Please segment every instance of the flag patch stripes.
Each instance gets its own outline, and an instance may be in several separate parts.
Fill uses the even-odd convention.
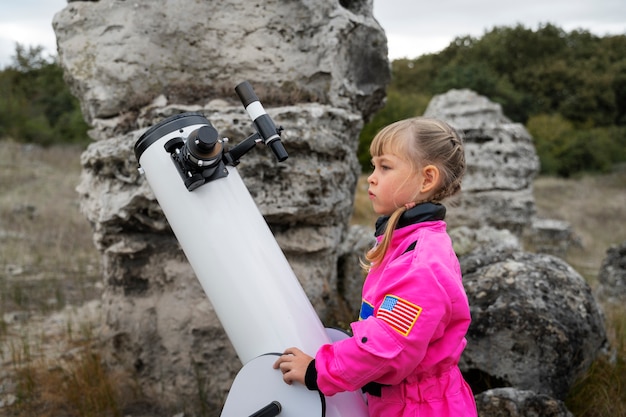
[[[386,295],[376,314],[376,317],[381,319],[402,335],[407,336],[410,332],[417,319],[421,313],[422,308],[405,300],[393,295]]]

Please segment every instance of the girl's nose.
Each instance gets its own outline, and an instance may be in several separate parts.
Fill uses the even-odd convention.
[[[367,178],[368,185],[369,184],[373,184],[375,180],[374,178],[374,174],[372,171],[372,175],[371,173]]]

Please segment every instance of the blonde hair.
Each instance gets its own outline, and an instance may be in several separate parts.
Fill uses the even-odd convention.
[[[438,187],[429,202],[437,203],[460,192],[462,178],[465,172],[466,166],[463,142],[463,138],[455,129],[445,122],[435,119],[418,117],[399,121],[389,125],[380,130],[374,138],[370,146],[370,155],[374,157],[390,154],[403,158],[410,163],[414,172],[427,165],[434,165],[439,169],[441,178]],[[362,262],[362,267],[367,271],[381,262],[385,255],[389,246],[393,232],[402,214],[408,209],[404,205],[393,212],[388,220],[383,239],[379,244],[367,252],[366,257],[367,263]]]

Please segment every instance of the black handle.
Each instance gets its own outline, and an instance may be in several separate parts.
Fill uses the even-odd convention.
[[[276,401],[272,402],[258,411],[248,417],[274,417],[280,414],[282,410],[282,407],[280,403]]]

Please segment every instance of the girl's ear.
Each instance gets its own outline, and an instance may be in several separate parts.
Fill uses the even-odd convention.
[[[436,166],[432,165],[428,165],[423,168],[422,173],[424,179],[423,180],[421,190],[422,193],[432,193],[436,188],[439,184],[440,176],[440,171]]]

